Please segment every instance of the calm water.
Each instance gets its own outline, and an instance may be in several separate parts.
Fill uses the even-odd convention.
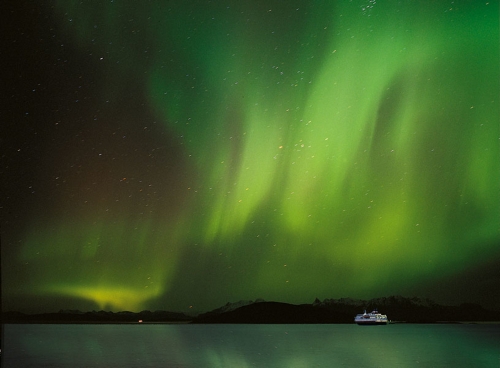
[[[125,324],[121,325],[4,325],[2,356],[2,367],[227,367],[399,367],[500,367],[500,325],[394,325],[370,327],[351,325],[210,325]]]

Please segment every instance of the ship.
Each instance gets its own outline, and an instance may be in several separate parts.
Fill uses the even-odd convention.
[[[354,317],[354,322],[359,325],[384,325],[388,324],[388,320],[387,315],[380,314],[376,309],[370,313],[366,313],[366,309],[363,314],[357,314],[355,318]]]

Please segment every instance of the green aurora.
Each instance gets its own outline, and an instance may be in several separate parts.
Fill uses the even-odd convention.
[[[45,149],[35,176],[43,194],[31,203],[19,232],[3,228],[3,242],[21,244],[5,255],[9,265],[2,264],[4,309],[21,309],[18,300],[41,300],[48,306],[117,310],[215,308],[229,301],[260,298],[296,303],[312,302],[314,298],[369,297],[418,292],[500,256],[499,46],[498,2],[433,1],[426,5],[410,1],[207,1],[87,2],[60,0],[45,9],[49,26],[58,31],[74,53],[88,64],[80,70],[92,93],[82,107],[69,107],[50,149]]]

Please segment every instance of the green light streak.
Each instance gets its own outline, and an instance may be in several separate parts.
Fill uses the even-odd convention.
[[[492,7],[459,5],[452,12],[437,4],[424,8],[393,1],[362,10],[361,2],[288,6],[271,2],[268,9],[239,4],[188,7],[141,4],[141,8],[107,4],[91,10],[90,5],[64,1],[57,6],[80,47],[109,52],[111,81],[118,81],[130,72],[145,85],[151,110],[158,114],[183,147],[198,176],[186,190],[191,193],[182,213],[162,231],[163,218],[134,223],[125,213],[119,226],[104,220],[69,225],[63,218],[56,220],[55,232],[29,231],[20,259],[30,260],[37,249],[47,253],[44,266],[63,261],[74,271],[55,269],[33,282],[33,292],[53,292],[95,300],[98,305],[129,309],[142,307],[161,295],[168,295],[173,285],[187,293],[194,293],[209,268],[208,259],[219,253],[223,257],[213,277],[229,277],[228,285],[216,289],[210,297],[197,295],[193,299],[264,298],[302,302],[316,296],[351,296],[397,292],[429,278],[461,272],[472,255],[483,254],[475,263],[487,258],[499,237],[498,58],[498,25],[489,12]],[[145,292],[147,277],[159,281]],[[105,266],[94,265],[103,251]],[[198,248],[198,258],[189,255],[188,248]],[[134,17],[133,27],[125,21]],[[107,40],[92,43],[91,38]]]
[[[177,269],[178,247],[175,231],[157,223],[147,222],[136,223],[137,227],[130,227],[133,222],[119,223],[103,221],[99,223],[61,224],[58,230],[43,231],[39,228],[32,230],[20,256],[32,269],[34,279],[26,286],[32,289],[26,291],[52,295],[57,294],[81,298],[95,302],[101,309],[108,308],[115,310],[141,309],[147,301],[162,295],[170,287],[167,281]]]

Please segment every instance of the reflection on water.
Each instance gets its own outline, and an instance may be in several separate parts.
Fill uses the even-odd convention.
[[[395,325],[371,327],[362,327],[354,325],[212,325],[126,324],[120,325],[5,325],[4,330],[2,354],[2,367],[86,367],[91,366],[114,367],[323,367],[343,366],[348,367],[500,367],[500,325]]]

